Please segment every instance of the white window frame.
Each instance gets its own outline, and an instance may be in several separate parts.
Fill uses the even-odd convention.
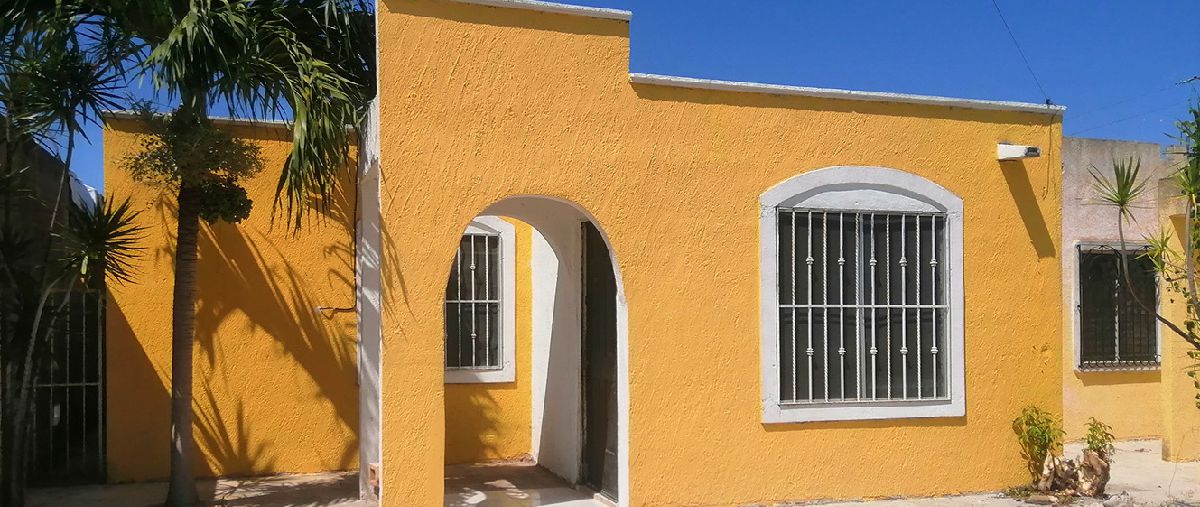
[[[444,383],[503,383],[514,382],[516,374],[515,357],[516,340],[515,315],[515,255],[515,226],[498,216],[479,216],[472,220],[463,234],[485,234],[500,236],[501,296],[500,309],[501,321],[500,338],[501,368],[486,369],[444,368]]]
[[[1081,290],[1083,281],[1082,270],[1082,253],[1109,249],[1117,251],[1121,249],[1121,240],[1078,240],[1073,243],[1072,253],[1074,268],[1074,280],[1071,294],[1074,358],[1074,369],[1077,373],[1086,375],[1090,373],[1124,371],[1157,371],[1161,369],[1162,359],[1162,344],[1161,325],[1155,325],[1156,354],[1159,361],[1154,365],[1116,365],[1104,367],[1084,367],[1082,363],[1082,339]],[[1137,241],[1125,241],[1126,252],[1141,250],[1149,247],[1149,243]],[[1156,287],[1155,312],[1161,311],[1161,287]]]
[[[899,170],[879,167],[834,166],[803,173],[777,184],[760,196],[760,294],[761,328],[762,418],[763,424],[828,421],[945,417],[965,416],[964,296],[963,271],[963,202],[959,197],[943,187],[925,178]],[[909,212],[933,212],[945,214],[948,237],[948,333],[945,353],[949,367],[947,374],[949,393],[946,399],[911,401],[883,401],[792,404],[781,403],[779,373],[780,368],[777,209],[781,207],[825,208],[843,211]]]

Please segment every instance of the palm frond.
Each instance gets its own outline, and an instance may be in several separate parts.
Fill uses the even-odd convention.
[[[1102,203],[1115,207],[1123,218],[1131,218],[1134,205],[1142,196],[1145,192],[1147,182],[1140,177],[1140,160],[1131,157],[1124,160],[1114,160],[1112,165],[1113,175],[1111,180],[1094,166],[1089,168],[1089,172],[1093,180],[1093,186],[1098,198]]]
[[[350,166],[350,147],[355,141],[353,127],[360,123],[374,90],[372,15],[367,4],[353,0],[300,0],[289,2],[222,1],[192,4],[161,43],[151,52],[148,64],[154,67],[155,84],[182,97],[202,86],[203,92],[253,116],[281,117],[290,113],[292,145],[278,179],[275,209],[296,229],[308,209],[326,207],[331,201],[340,175]]]
[[[1200,197],[1200,107],[1193,104],[1189,109],[1190,120],[1181,121],[1177,123],[1180,133],[1174,137],[1182,149],[1181,154],[1186,162],[1174,174],[1180,193],[1195,203]]]

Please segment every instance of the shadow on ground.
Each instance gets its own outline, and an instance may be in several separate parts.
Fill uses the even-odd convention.
[[[347,473],[287,474],[246,479],[200,480],[197,486],[206,506],[249,507],[374,507],[376,503],[358,500],[358,477],[356,471]],[[144,507],[161,505],[167,489],[166,483],[139,483],[131,484],[39,489],[30,491],[28,506],[33,507]]]

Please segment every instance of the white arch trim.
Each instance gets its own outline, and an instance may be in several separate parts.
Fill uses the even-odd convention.
[[[519,194],[506,197],[490,205],[482,213],[487,215],[508,216],[533,224],[537,215],[545,212],[537,201],[548,201],[555,204],[569,206],[584,219],[594,224],[604,240],[608,248],[617,291],[616,312],[618,432],[619,445],[618,454],[618,507],[630,507],[630,427],[629,336],[628,306],[623,278],[618,261],[619,256],[603,224],[591,213],[574,202],[554,196],[531,194]],[[534,287],[535,294],[540,289]]]
[[[944,417],[959,417],[965,414],[964,296],[963,265],[963,202],[959,197],[940,185],[917,175],[890,168],[854,166],[834,166],[803,173],[775,185],[760,196],[760,322],[763,424],[825,421]],[[833,404],[781,404],[779,370],[778,246],[776,215],[778,207],[807,207],[854,211],[909,212],[939,212],[947,215],[949,278],[949,334],[948,338],[949,380],[949,399],[918,401],[844,402]]]

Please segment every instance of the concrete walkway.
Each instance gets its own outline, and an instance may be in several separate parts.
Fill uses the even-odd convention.
[[[446,467],[444,507],[607,507],[611,505],[572,487],[562,479],[532,463],[505,463],[499,464],[460,465]]]
[[[578,491],[539,467],[527,463],[446,467],[444,507],[602,507],[607,504]],[[1074,504],[1087,507],[1178,506],[1200,506],[1200,463],[1168,463],[1161,460],[1161,443],[1156,440],[1118,442],[1108,493],[1113,496],[1105,501],[1081,499]],[[229,479],[199,482],[200,493],[208,505],[282,507],[374,507],[374,503],[357,500],[357,472],[283,475],[249,479]],[[145,507],[161,505],[167,485],[160,483],[39,489],[31,491],[29,506],[36,507]],[[801,505],[892,507],[1026,506],[1030,504],[992,493],[936,498],[884,500],[861,502],[809,502]],[[1078,456],[1080,445],[1070,445],[1067,450],[1067,457]]]

